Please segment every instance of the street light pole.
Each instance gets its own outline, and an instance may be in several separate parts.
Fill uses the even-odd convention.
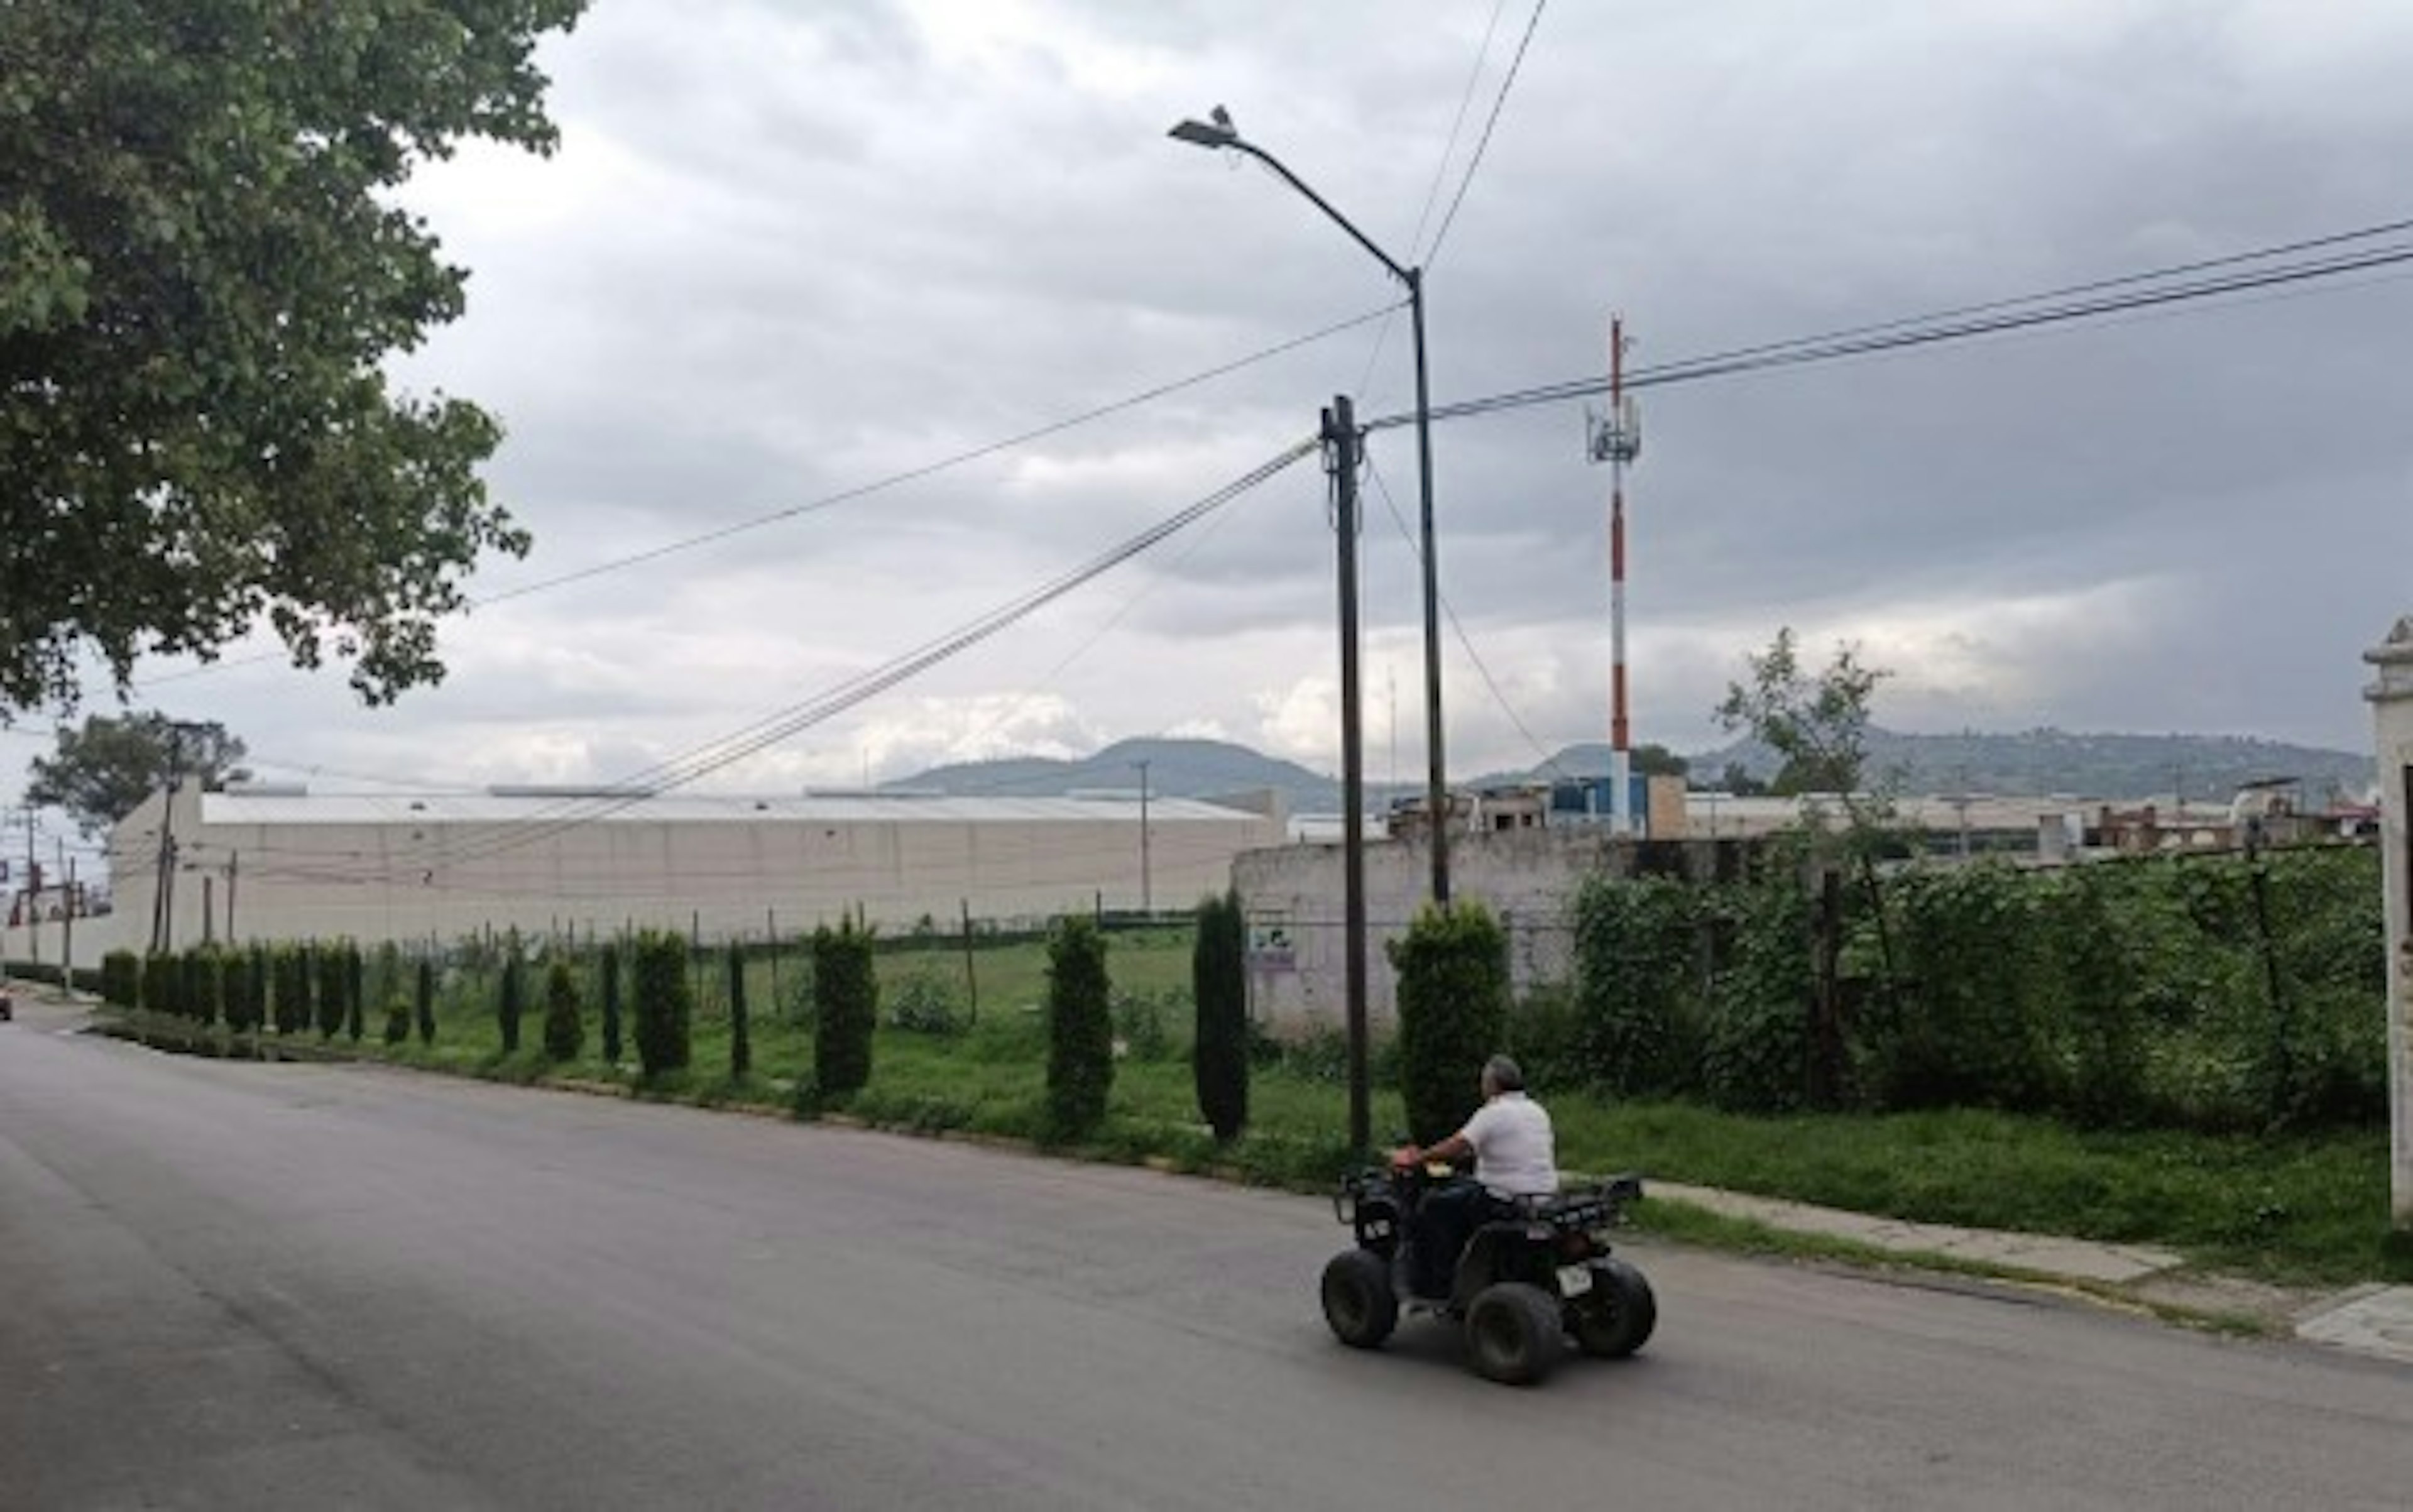
[[[1417,446],[1419,480],[1419,547],[1421,556],[1428,755],[1427,808],[1429,833],[1431,894],[1434,903],[1446,905],[1450,897],[1448,798],[1443,727],[1438,580],[1423,270],[1401,265],[1271,154],[1240,137],[1227,111],[1218,106],[1206,121],[1184,120],[1169,130],[1172,138],[1199,147],[1240,152],[1261,162],[1325,215],[1384,267],[1408,290],[1415,370]]]

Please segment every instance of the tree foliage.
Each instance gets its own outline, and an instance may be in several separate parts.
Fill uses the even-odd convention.
[[[1891,673],[1866,665],[1857,646],[1840,644],[1829,665],[1813,675],[1802,666],[1794,631],[1783,627],[1766,652],[1748,657],[1749,681],[1731,684],[1713,715],[1728,732],[1745,732],[1776,752],[1784,763],[1770,787],[1782,796],[1812,793],[1855,793],[1864,783],[1872,702],[1877,686]]]
[[[445,262],[425,220],[396,202],[414,168],[479,138],[548,153],[555,142],[532,51],[543,34],[573,25],[585,0],[18,0],[0,8],[0,707],[75,701],[81,650],[105,658],[122,686],[142,652],[210,654],[265,617],[298,665],[316,666],[327,649],[353,662],[351,684],[371,704],[438,677],[434,622],[461,604],[460,578],[487,549],[524,553],[527,540],[488,498],[477,471],[500,441],[497,422],[472,404],[439,394],[425,402],[390,390],[384,363],[464,312],[466,272]]]
[[[105,830],[133,811],[146,797],[163,788],[172,773],[208,788],[248,776],[241,767],[245,745],[216,722],[174,721],[153,710],[116,717],[87,716],[81,730],[62,726],[56,733],[54,754],[33,758],[25,796],[30,805],[64,808],[88,837]]]

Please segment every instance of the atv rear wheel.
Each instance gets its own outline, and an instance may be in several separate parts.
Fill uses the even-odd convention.
[[[1545,1379],[1560,1359],[1564,1341],[1558,1302],[1549,1293],[1531,1284],[1505,1282],[1486,1288],[1475,1296],[1465,1319],[1465,1334],[1470,1364],[1480,1375],[1509,1385],[1534,1385]]]
[[[1600,1358],[1623,1358],[1636,1352],[1653,1332],[1656,1317],[1655,1296],[1640,1270],[1620,1259],[1609,1257],[1591,1262],[1592,1285],[1586,1295],[1565,1304],[1564,1326],[1586,1354]]]
[[[1394,1330],[1398,1318],[1398,1300],[1392,1287],[1387,1262],[1379,1254],[1364,1249],[1352,1249],[1336,1255],[1324,1269],[1321,1285],[1322,1305],[1327,1324],[1341,1342],[1355,1348],[1369,1349],[1380,1346]]]

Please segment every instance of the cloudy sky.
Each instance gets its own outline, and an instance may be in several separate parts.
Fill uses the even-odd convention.
[[[528,561],[494,563],[471,586],[488,596],[875,482],[1379,308],[1396,297],[1378,267],[1263,170],[1166,141],[1166,126],[1218,103],[1403,259],[1424,256],[1531,12],[1531,0],[609,0],[545,52],[564,145],[550,160],[477,150],[424,172],[412,195],[473,276],[469,315],[399,369],[408,385],[474,396],[510,426],[492,481],[538,539]],[[1789,623],[1819,648],[1848,636],[1897,674],[1878,707],[1891,727],[2234,731],[2349,747],[2368,737],[2358,652],[2413,605],[2413,280],[2368,275],[2309,291],[1664,391],[1647,401],[1648,449],[1631,482],[1636,736],[1690,749],[1719,738],[1708,713],[1743,654]],[[1548,7],[1429,280],[1438,402],[1600,372],[1609,312],[1622,310],[1648,363],[2243,250],[2412,215],[2413,6],[2372,0],[1562,0]],[[150,667],[137,702],[229,724],[275,777],[565,781],[618,778],[817,695],[1029,589],[1303,439],[1336,392],[1380,414],[1411,397],[1405,320],[1361,327],[1114,418],[643,566],[493,604],[447,629],[448,683],[380,711],[355,706],[337,672]],[[940,759],[1086,750],[1136,734],[1212,734],[1331,769],[1339,758],[1325,482],[1312,460],[981,648],[713,779],[755,790],[899,777]],[[1452,770],[1529,764],[1543,747],[1606,735],[1605,474],[1586,463],[1579,404],[1443,425],[1435,432],[1443,592],[1501,696],[1452,636],[1445,673]],[[1365,537],[1369,772],[1422,771],[1415,558],[1377,490]],[[1413,444],[1398,430],[1375,438],[1378,478],[1412,511]]]

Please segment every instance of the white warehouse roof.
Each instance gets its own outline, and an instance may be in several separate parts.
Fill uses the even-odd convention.
[[[214,825],[311,824],[402,825],[420,823],[965,823],[1133,822],[1140,805],[1136,798],[969,796],[862,793],[770,797],[697,794],[639,795],[595,790],[496,793],[306,794],[286,788],[248,793],[238,789],[201,795],[201,822]],[[1193,799],[1156,798],[1147,805],[1150,822],[1262,822],[1263,816],[1249,810]]]

